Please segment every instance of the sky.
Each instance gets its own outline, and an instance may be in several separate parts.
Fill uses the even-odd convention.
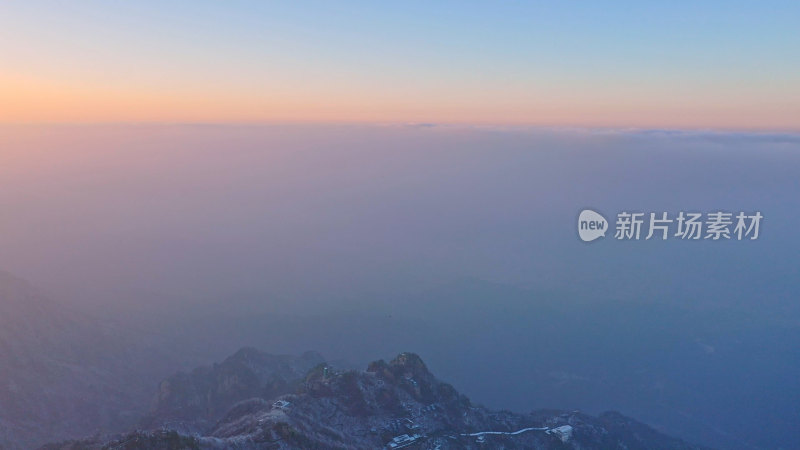
[[[328,357],[354,360],[419,350],[443,378],[490,406],[527,410],[531,405],[620,410],[679,435],[731,448],[746,448],[754,440],[771,449],[797,442],[799,295],[797,169],[800,163],[800,1],[542,2],[403,1],[17,1],[0,4],[0,269],[32,281],[59,301],[103,317],[124,317],[137,326],[207,321],[215,326],[188,326],[184,342],[228,354],[244,344],[276,352],[320,350]],[[760,211],[765,216],[761,239],[753,242],[579,242],[575,232],[576,214],[586,206],[611,215],[620,211]],[[285,315],[312,318],[265,327],[263,317],[280,321]],[[507,374],[506,383],[486,383],[498,373]]]
[[[800,130],[800,33],[797,29],[800,7],[797,2],[490,2],[260,2],[238,1],[107,2],[17,1],[0,5],[0,123],[191,122],[215,123],[306,122],[420,122],[602,127]]]

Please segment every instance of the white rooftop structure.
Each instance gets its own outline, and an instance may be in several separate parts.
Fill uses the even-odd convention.
[[[559,427],[551,429],[548,432],[557,436],[561,439],[562,442],[567,442],[572,436],[573,431],[573,427],[569,425],[564,425]]]

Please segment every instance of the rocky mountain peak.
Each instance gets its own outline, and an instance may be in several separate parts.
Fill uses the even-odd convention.
[[[407,352],[403,352],[390,362],[390,366],[396,367],[412,373],[416,375],[428,375],[429,373],[427,367],[422,360],[420,356],[414,353]]]
[[[202,428],[186,429],[185,424],[161,421],[147,431],[139,431],[104,441],[99,439],[57,444],[47,449],[164,448],[187,449],[322,449],[397,449],[402,448],[433,449],[526,448],[549,449],[621,448],[636,449],[693,450],[700,448],[661,434],[647,426],[613,412],[596,417],[574,412],[546,410],[524,414],[492,410],[472,404],[451,386],[435,378],[417,354],[402,353],[388,363],[382,360],[371,363],[366,371],[333,369],[323,362],[312,367],[303,375],[293,372],[295,378],[285,380],[298,388],[280,393],[266,390],[238,391],[238,397],[215,397],[223,403],[211,404],[204,402],[225,390],[219,374],[233,362],[243,359],[265,363],[272,361],[310,362],[317,358],[309,354],[297,357],[271,355],[249,349],[243,349],[222,363],[193,371],[189,379],[173,377],[171,383],[183,383],[181,392],[192,393],[164,412],[181,412],[186,423],[205,424]],[[207,406],[218,408],[214,421],[209,420]],[[131,443],[147,442],[148,447],[129,447]]]

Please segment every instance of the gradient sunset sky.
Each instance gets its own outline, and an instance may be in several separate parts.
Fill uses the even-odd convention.
[[[455,2],[380,2],[132,1],[15,1],[0,5],[0,123],[178,122],[418,122],[573,126],[800,130],[800,2],[772,2]]]

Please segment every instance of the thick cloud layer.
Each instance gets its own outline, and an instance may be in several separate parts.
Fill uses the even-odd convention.
[[[740,445],[746,437],[735,432],[749,422],[775,427],[773,445],[797,437],[790,425],[796,417],[798,355],[786,342],[797,335],[800,320],[798,247],[800,140],[796,135],[649,131],[603,131],[427,126],[173,126],[2,127],[0,133],[0,268],[47,287],[57,297],[102,315],[134,310],[146,317],[177,311],[202,321],[223,310],[231,320],[204,337],[217,339],[221,353],[243,343],[278,352],[310,348],[355,361],[404,350],[420,352],[444,379],[452,379],[477,401],[517,409],[539,406],[623,409],[660,426],[712,442],[727,434],[725,445]],[[655,241],[623,242],[607,237],[587,245],[576,237],[576,216],[586,206],[613,218],[617,212],[760,211],[764,217],[758,241]],[[246,321],[261,315],[299,318],[272,334]]]

